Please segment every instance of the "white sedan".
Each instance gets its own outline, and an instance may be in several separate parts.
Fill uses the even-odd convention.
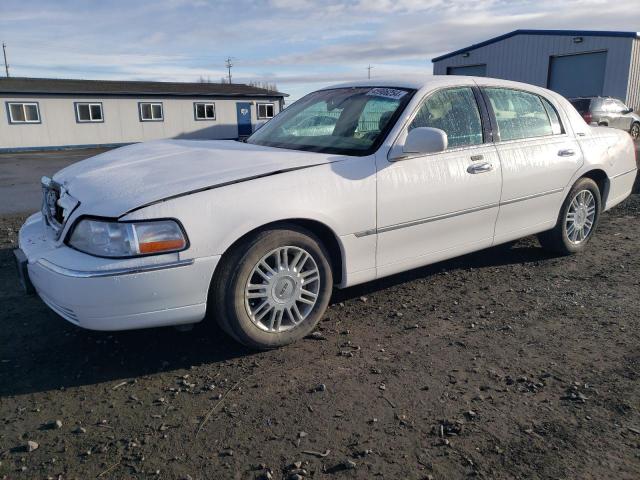
[[[567,100],[553,92],[525,84],[482,78],[442,76],[423,81],[364,82],[330,87],[305,96],[253,134],[246,142],[165,140],[119,148],[70,166],[43,181],[43,210],[31,216],[21,229],[16,254],[24,285],[35,289],[45,303],[68,321],[91,330],[118,330],[197,323],[210,316],[234,339],[256,349],[283,346],[310,333],[324,313],[334,287],[346,287],[539,233],[542,245],[564,255],[582,251],[593,235],[601,214],[630,195],[637,171],[633,142],[627,132],[588,126]],[[336,118],[333,128],[299,131],[295,128],[313,117]]]

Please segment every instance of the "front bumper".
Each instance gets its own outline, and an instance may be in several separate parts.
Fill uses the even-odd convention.
[[[40,298],[54,311],[67,320],[81,327],[96,330],[122,330],[193,323],[200,321],[205,317],[208,290],[213,273],[220,257],[216,256],[194,259],[180,258],[180,254],[170,254],[153,257],[121,260],[113,259],[101,259],[73,250],[50,236],[41,214],[36,214],[27,220],[19,234],[19,246],[27,260],[28,277]]]

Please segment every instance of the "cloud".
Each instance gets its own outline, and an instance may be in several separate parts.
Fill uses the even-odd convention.
[[[202,76],[217,80],[225,74],[224,61],[227,55],[237,58],[233,74],[238,81],[267,80],[286,86],[285,90],[298,95],[324,84],[366,78],[366,66],[372,64],[374,76],[401,75],[425,75],[431,72],[431,58],[518,28],[635,30],[640,23],[640,9],[635,2],[596,0],[349,0],[137,0],[104,0],[100,2],[57,1],[54,9],[48,0],[2,0],[0,35],[9,46],[9,58],[14,75],[196,81]]]

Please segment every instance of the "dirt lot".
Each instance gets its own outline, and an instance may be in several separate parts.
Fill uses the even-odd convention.
[[[605,215],[587,253],[564,259],[543,252],[534,238],[526,239],[509,248],[500,247],[337,293],[317,336],[277,351],[254,353],[241,349],[212,326],[201,325],[187,334],[169,328],[111,334],[81,331],[50,312],[39,299],[21,295],[10,256],[23,215],[5,216],[0,221],[0,420],[0,478],[111,479],[134,478],[193,479],[313,478],[406,479],[502,478],[640,479],[640,194]],[[37,442],[38,448],[28,453],[28,441]]]

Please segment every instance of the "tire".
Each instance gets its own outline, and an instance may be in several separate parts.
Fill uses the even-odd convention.
[[[210,310],[221,328],[237,341],[251,348],[261,350],[281,347],[306,336],[312,331],[324,313],[331,297],[333,282],[332,270],[328,259],[329,255],[322,243],[312,232],[294,225],[284,224],[268,230],[264,230],[243,241],[226,254],[212,282],[210,293]]]
[[[602,209],[600,191],[597,185],[592,179],[584,177],[577,181],[571,189],[564,202],[560,211],[556,225],[553,229],[538,235],[540,242],[544,248],[563,255],[568,255],[578,253],[584,250],[596,230]],[[580,235],[580,228],[575,226],[581,224],[585,227]],[[582,205],[590,205],[583,209]]]
[[[636,122],[634,123],[633,123],[630,130],[630,134],[634,141],[637,141],[640,137],[640,123]]]

